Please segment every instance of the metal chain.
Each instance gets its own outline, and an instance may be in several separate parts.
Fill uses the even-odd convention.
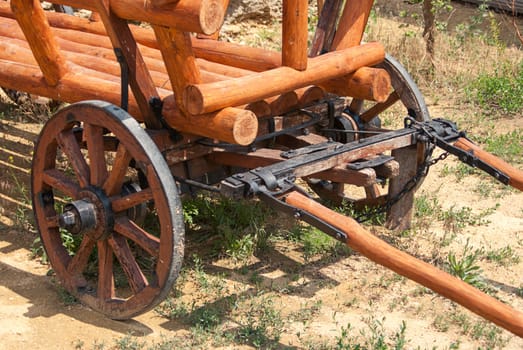
[[[400,201],[404,196],[415,189],[423,178],[428,174],[430,167],[434,165],[438,162],[447,158],[449,154],[447,151],[441,154],[436,158],[432,158],[432,154],[435,148],[433,144],[427,142],[424,157],[424,162],[419,166],[415,175],[405,183],[404,187],[394,196],[389,199],[384,205],[365,212],[355,217],[355,220],[360,223],[368,221],[380,214],[385,213],[391,209],[393,205]]]

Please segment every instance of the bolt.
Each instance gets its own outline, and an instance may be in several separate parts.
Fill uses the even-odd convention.
[[[76,215],[71,211],[67,211],[65,212],[59,216],[59,225],[61,228],[68,229],[68,230],[76,225]]]

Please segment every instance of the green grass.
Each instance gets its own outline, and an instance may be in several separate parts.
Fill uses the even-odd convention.
[[[495,113],[510,114],[515,114],[520,112],[523,108],[523,60],[516,67],[508,64],[502,64],[497,67],[493,73],[484,73],[478,76],[475,80],[471,82],[467,89],[469,95],[473,101],[486,111]]]

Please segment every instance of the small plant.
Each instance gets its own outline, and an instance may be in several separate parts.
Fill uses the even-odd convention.
[[[385,319],[379,320],[369,318],[365,320],[368,329],[362,329],[360,332],[360,337],[354,337],[350,335],[351,325],[349,324],[345,327],[341,327],[341,335],[336,338],[334,349],[341,350],[357,350],[361,349],[384,350],[400,350],[405,349],[407,344],[409,341],[405,338],[406,326],[405,320],[404,322],[403,320],[398,330],[391,336],[387,336],[383,323]]]
[[[487,251],[486,254],[487,260],[488,260],[502,266],[506,266],[518,264],[521,260],[519,255],[513,250],[511,246],[506,246],[501,248],[493,250]]]
[[[133,336],[129,334],[119,339],[115,342],[116,349],[121,350],[142,350],[145,346],[145,342],[139,342],[137,338]]]
[[[237,322],[241,325],[237,332],[237,340],[241,343],[246,344],[250,344],[257,348],[270,349],[274,343],[279,341],[284,323],[280,313],[274,306],[273,300],[269,297],[265,297],[260,300],[256,298],[249,300],[246,305],[246,311],[241,314]]]
[[[492,112],[498,112],[508,114],[513,114],[523,110],[523,99],[520,97],[523,96],[523,62],[522,60],[514,71],[511,65],[505,64],[497,68],[494,74],[481,74],[467,89],[468,93],[476,103],[486,110]]]
[[[481,290],[485,290],[487,287],[482,276],[482,269],[476,264],[481,251],[477,250],[470,252],[470,248],[467,241],[460,259],[459,260],[453,252],[449,252],[447,258],[448,272],[454,276],[462,280],[467,283],[472,285]]]

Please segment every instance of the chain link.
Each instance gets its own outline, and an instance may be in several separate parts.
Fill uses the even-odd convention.
[[[414,176],[407,181],[402,189],[394,196],[390,198],[384,205],[365,212],[355,217],[355,220],[360,223],[366,222],[374,218],[380,214],[385,213],[391,209],[393,205],[400,201],[403,197],[415,189],[423,178],[428,174],[430,167],[442,160],[446,159],[450,153],[446,152],[440,154],[437,158],[432,158],[432,154],[435,148],[435,145],[425,141],[425,147],[424,162],[420,164]]]

